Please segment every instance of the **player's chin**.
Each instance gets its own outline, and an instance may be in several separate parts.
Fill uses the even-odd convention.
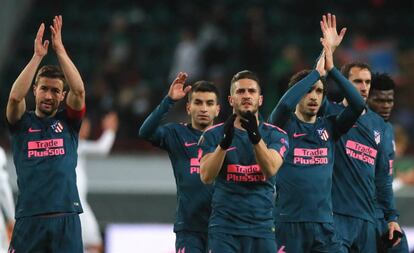
[[[44,115],[49,116],[53,114],[53,110],[48,110],[40,109],[40,110]]]
[[[320,108],[320,106],[309,106],[307,109],[308,112],[316,115]]]
[[[390,117],[390,113],[380,113],[380,115],[383,119],[388,120]]]
[[[257,112],[257,108],[253,106],[248,106],[250,107],[241,108],[240,112],[242,113],[240,114],[252,113],[253,113],[253,114]]]
[[[57,109],[53,106],[40,106],[39,109],[42,113],[48,116],[52,115],[56,110]]]
[[[201,119],[197,119],[196,122],[198,125],[205,127],[211,125],[213,122],[214,121],[209,118],[203,118]]]
[[[307,115],[310,116],[316,116],[318,112],[319,107],[318,109],[308,109],[307,111]]]
[[[252,111],[254,110],[254,106],[250,104],[244,104],[246,105],[242,105],[240,108],[240,111],[243,112]]]

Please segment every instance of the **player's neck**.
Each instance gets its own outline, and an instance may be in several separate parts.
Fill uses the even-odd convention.
[[[210,122],[212,123],[208,125],[201,125],[197,124],[194,122],[192,122],[191,125],[192,128],[200,131],[203,132],[210,127],[214,125],[214,122]]]
[[[39,118],[47,118],[55,116],[55,115],[57,112],[58,111],[54,111],[52,114],[48,115],[42,112],[36,108],[35,113],[35,115]]]
[[[296,115],[298,119],[306,123],[315,123],[316,121],[317,116],[315,115],[311,115],[313,116],[305,114],[304,114],[300,112],[297,109],[295,112],[295,116]]]
[[[242,128],[240,121],[240,116],[237,116],[236,121],[235,119],[234,125],[236,128],[244,130],[244,128]]]

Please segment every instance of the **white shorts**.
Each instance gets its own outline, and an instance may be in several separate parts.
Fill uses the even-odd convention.
[[[84,247],[86,247],[89,245],[98,245],[102,244],[102,238],[100,232],[99,226],[95,216],[91,208],[84,198],[84,200],[81,199],[82,206],[83,210],[83,213],[79,215],[80,217],[82,232],[82,236]]]
[[[4,218],[0,208],[0,253],[7,253],[9,245],[9,242],[7,234],[7,230]]]

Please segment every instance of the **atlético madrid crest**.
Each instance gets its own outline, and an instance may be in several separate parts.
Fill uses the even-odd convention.
[[[51,127],[56,133],[60,133],[62,132],[64,128],[62,123],[61,122],[57,120],[57,121],[54,122],[51,126]]]
[[[319,135],[319,136],[322,140],[327,141],[329,139],[329,135],[325,128],[320,128],[322,129],[317,129],[317,131]]]
[[[381,140],[381,136],[379,131],[375,130],[373,131],[374,133],[374,138],[377,145],[379,144]]]

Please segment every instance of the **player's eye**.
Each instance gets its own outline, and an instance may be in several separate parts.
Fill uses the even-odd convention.
[[[256,93],[257,91],[257,90],[252,88],[247,90],[249,91],[247,92],[252,93]]]

